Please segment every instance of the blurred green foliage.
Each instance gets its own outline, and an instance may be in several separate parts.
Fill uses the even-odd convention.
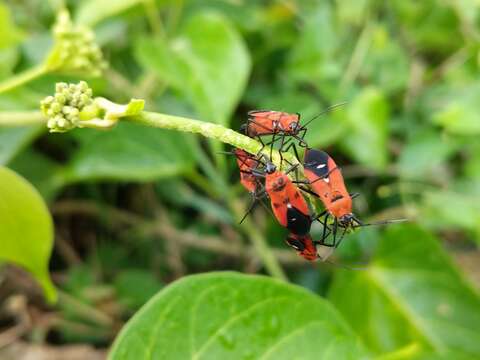
[[[337,308],[370,355],[386,355],[396,359],[427,358],[478,358],[479,294],[458,270],[454,260],[465,255],[478,259],[477,245],[480,241],[480,118],[479,19],[480,5],[475,1],[408,0],[278,1],[66,1],[76,22],[92,27],[110,67],[98,78],[50,74],[0,96],[0,110],[37,110],[40,99],[51,93],[55,82],[87,80],[97,94],[119,102],[135,97],[144,99],[149,110],[212,121],[238,129],[248,110],[266,108],[300,113],[306,122],[329,106],[346,100],[347,104],[323,115],[309,125],[308,143],[327,150],[341,166],[350,190],[363,193],[354,202],[360,218],[408,217],[418,225],[363,230],[348,236],[337,253],[339,262],[362,263],[369,259],[368,271],[351,271],[322,266],[320,270],[304,266],[288,267],[289,278],[326,297]],[[193,136],[121,123],[116,129],[105,133],[81,129],[54,137],[38,127],[0,128],[0,165],[10,166],[31,181],[49,202],[58,221],[56,233],[66,238],[81,259],[71,259],[57,249],[52,260],[52,270],[67,274],[59,286],[71,296],[87,305],[107,310],[116,321],[123,321],[164,283],[184,274],[224,269],[257,270],[256,266],[212,248],[183,250],[180,265],[169,243],[194,235],[199,242],[219,239],[227,246],[250,236],[247,229],[235,225],[239,215],[231,211],[246,195],[239,187],[234,161],[217,153],[221,146]],[[59,1],[43,2],[33,0],[0,4],[0,82],[43,61],[52,43],[50,31]],[[62,324],[59,338],[63,341],[86,341],[108,345],[115,330],[91,334],[96,325],[116,329],[109,321],[86,319],[68,307],[61,307],[65,320],[84,322],[87,332]],[[254,224],[274,249],[283,249],[283,233],[264,210],[255,211]],[[65,209],[73,208],[81,214],[74,218]],[[478,265],[467,270],[474,276],[480,272]]]

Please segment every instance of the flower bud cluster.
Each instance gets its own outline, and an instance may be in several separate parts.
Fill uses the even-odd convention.
[[[101,71],[107,67],[107,63],[105,62],[100,48],[95,41],[95,36],[92,30],[84,26],[78,26],[73,24],[67,11],[63,11],[59,15],[56,23],[53,29],[53,33],[55,41],[55,45],[49,60],[50,65],[56,70],[71,72],[80,72],[97,76],[101,75]]]
[[[43,113],[48,119],[47,126],[51,132],[64,132],[69,130],[78,126],[80,121],[80,113],[85,107],[90,105],[93,103],[92,94],[92,90],[85,81],[81,81],[77,84],[57,83],[54,96],[49,96],[41,101],[41,109]]]

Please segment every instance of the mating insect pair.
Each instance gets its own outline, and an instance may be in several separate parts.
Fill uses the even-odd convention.
[[[334,220],[334,227],[331,231],[327,222],[329,213],[341,214],[335,205],[329,204],[328,213],[324,212],[317,216],[311,215],[309,208],[302,194],[301,190],[312,193],[309,189],[297,186],[294,182],[303,183],[307,182],[293,181],[287,175],[298,166],[293,166],[284,172],[278,170],[272,162],[262,160],[264,156],[256,157],[237,148],[235,152],[241,175],[241,183],[252,195],[253,201],[246,215],[251,211],[255,202],[266,196],[270,199],[272,210],[275,217],[282,226],[288,229],[290,233],[286,240],[287,244],[295,249],[305,258],[309,260],[317,259],[317,247],[322,245],[336,247],[336,231],[338,227]],[[323,180],[323,184],[333,184],[337,181],[330,181],[330,176],[333,172],[328,171],[328,165],[310,161],[307,165],[311,167],[313,171],[308,170],[311,179],[315,175],[316,179],[309,181],[317,188],[317,180]],[[313,241],[310,235],[311,224],[323,217],[324,232],[320,241]],[[325,153],[315,150],[306,150],[306,158],[317,157],[324,159]],[[340,194],[334,195],[332,203],[337,202],[347,210],[348,206],[343,199]],[[334,237],[333,243],[329,244],[325,241],[331,232]],[[341,216],[340,226],[346,225],[348,216]],[[325,199],[330,199],[329,191],[323,190],[322,194]],[[260,179],[264,179],[263,185]],[[317,196],[319,194],[312,192]]]
[[[385,224],[404,220],[393,220],[375,223],[363,223],[352,213],[352,199],[357,195],[348,193],[340,170],[331,157],[323,151],[306,148],[303,162],[305,181],[293,181],[287,175],[298,167],[296,164],[284,172],[277,169],[264,155],[257,157],[236,148],[235,153],[241,176],[241,184],[253,195],[253,202],[245,216],[251,211],[255,202],[266,196],[270,199],[274,216],[281,225],[288,229],[290,233],[286,240],[287,244],[296,250],[303,258],[312,261],[319,259],[319,247],[338,247],[348,230],[365,226]],[[317,215],[311,215],[307,203],[302,195],[301,191],[309,193],[319,198],[325,207],[324,211]],[[323,226],[323,233],[320,240],[314,241],[310,234],[311,223],[318,220]],[[332,241],[326,241],[331,235]],[[265,179],[264,186],[260,180]],[[311,189],[302,186],[307,184]],[[339,229],[343,230],[339,236]],[[332,223],[328,222],[332,217]]]
[[[263,145],[259,155],[266,145],[270,145],[270,159],[275,141],[282,140],[279,149],[280,155],[292,146],[298,160],[303,163],[305,181],[291,181],[287,173],[297,169],[298,165],[292,166],[285,172],[278,170],[264,154],[255,156],[238,149],[234,151],[241,174],[242,185],[252,194],[253,202],[245,216],[251,211],[255,203],[263,197],[269,196],[274,216],[282,226],[288,229],[290,233],[286,240],[287,244],[295,249],[304,258],[312,261],[319,258],[318,246],[325,246],[335,248],[339,246],[345,234],[349,230],[364,226],[377,225],[401,221],[397,220],[375,223],[363,223],[352,213],[352,198],[356,196],[347,191],[342,174],[332,158],[325,152],[318,150],[310,149],[304,139],[307,131],[306,124],[323,114],[319,114],[304,125],[300,125],[300,115],[276,111],[249,111],[249,117],[246,124],[242,127],[248,136],[257,138]],[[307,204],[302,195],[301,191],[311,194],[319,198],[325,207],[324,211],[317,215],[311,215]],[[320,240],[313,241],[310,235],[311,224],[315,221],[319,221],[323,226],[323,233]],[[298,141],[298,145],[305,148],[304,159],[300,161],[294,140]],[[266,144],[262,141],[262,136],[273,135],[270,143]],[[331,107],[324,112],[328,112],[339,104]],[[332,241],[326,242],[331,233]],[[288,148],[284,146],[293,139]],[[265,185],[261,183],[260,179],[265,179]],[[308,185],[308,189],[299,185]],[[343,229],[339,237],[339,229]]]

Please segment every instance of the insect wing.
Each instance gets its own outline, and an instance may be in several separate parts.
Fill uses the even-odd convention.
[[[300,235],[305,235],[309,233],[312,221],[310,216],[303,213],[294,207],[287,206],[287,215],[286,213],[287,220],[287,227],[293,234]]]

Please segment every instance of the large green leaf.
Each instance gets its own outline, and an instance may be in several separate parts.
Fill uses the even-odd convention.
[[[187,277],[170,286],[152,299],[129,321],[116,340],[109,358],[115,360],[133,359],[137,360],[148,359],[294,359],[360,359],[365,357],[365,352],[355,335],[329,303],[302,288],[290,285],[265,277],[244,275],[233,273],[212,273]]]
[[[48,264],[53,244],[53,223],[47,207],[38,193],[28,182],[12,171],[0,166],[0,237],[1,241],[0,252],[0,259],[12,262],[25,268],[31,272],[43,287],[46,296],[49,301],[54,301],[56,297],[55,289],[49,277]]]
[[[371,266],[365,271],[343,271],[338,273],[328,296],[372,349],[379,352],[391,351],[414,342],[418,343],[440,354],[452,351],[476,357],[480,356],[480,299],[478,295],[457,271],[434,237],[415,226],[392,226],[384,236]]]
[[[194,160],[189,135],[161,129],[153,129],[128,123],[121,123],[113,131],[105,132],[84,129],[80,130],[76,136],[81,142],[80,148],[73,158],[68,168],[67,175],[67,181],[77,181],[89,179],[104,179],[137,180],[147,181],[163,177],[174,176],[189,170],[193,166]]]
[[[177,37],[168,43],[160,39],[139,39],[136,54],[142,65],[153,70],[162,80],[166,81],[185,95],[193,105],[200,116],[204,119],[222,124],[226,124],[241,96],[246,85],[250,69],[250,57],[247,49],[240,35],[229,21],[218,14],[210,12],[204,12],[191,17],[186,23]]]

